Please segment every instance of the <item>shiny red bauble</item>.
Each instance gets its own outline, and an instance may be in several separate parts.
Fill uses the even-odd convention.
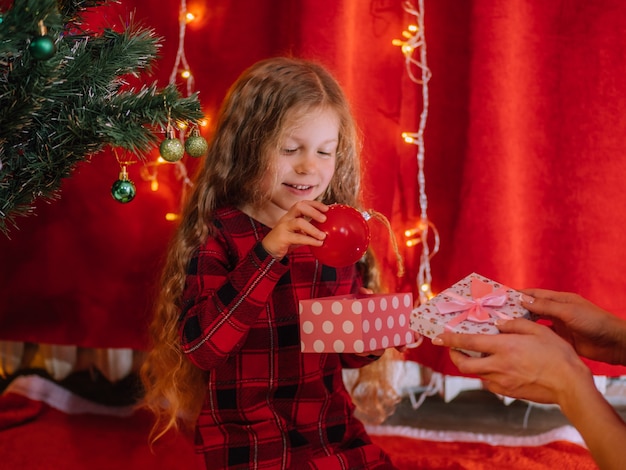
[[[333,204],[325,214],[327,218],[323,223],[312,221],[315,226],[327,234],[323,244],[319,247],[310,247],[313,254],[322,264],[333,267],[344,267],[356,263],[363,255],[369,246],[370,238],[369,227],[365,218],[361,212],[349,206],[341,204]]]

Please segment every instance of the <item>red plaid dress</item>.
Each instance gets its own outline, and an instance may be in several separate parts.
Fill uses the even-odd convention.
[[[195,442],[196,450],[207,469],[384,469],[394,469],[384,451],[372,444],[361,423],[353,415],[354,406],[342,380],[342,367],[356,368],[369,363],[371,359],[349,354],[300,353],[298,300],[357,292],[360,285],[354,266],[337,269],[320,265],[307,247],[297,249],[282,260],[276,260],[265,251],[260,242],[270,229],[236,209],[227,208],[217,211],[215,223],[219,233],[201,247],[191,261],[188,269],[180,327],[182,349],[193,363],[209,373],[204,405],[196,426]]]

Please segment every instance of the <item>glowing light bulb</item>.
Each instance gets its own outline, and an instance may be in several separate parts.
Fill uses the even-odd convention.
[[[174,221],[178,219],[179,217],[179,215],[174,213],[166,213],[165,218],[169,221]]]
[[[151,190],[154,192],[158,191],[159,185],[158,181],[155,177],[151,182]]]
[[[189,79],[191,76],[191,72],[188,70],[183,70],[181,73],[181,77],[185,79]]]
[[[420,220],[416,226],[410,229],[406,229],[404,233],[406,237],[414,237],[414,236],[422,233],[428,226],[428,222],[424,221],[425,220]]]
[[[195,20],[195,16],[193,13],[189,12],[187,12],[185,16],[185,19],[186,23],[190,23]]]
[[[409,237],[413,237],[418,234],[421,233],[422,229],[418,227],[416,227],[414,228],[405,230],[405,233],[404,233],[407,238]]]
[[[405,42],[399,39],[394,39],[392,40],[392,44],[393,46],[397,46],[399,47],[404,45],[405,43]]]
[[[414,239],[410,239],[405,242],[405,245],[410,248],[411,247],[415,246],[421,243],[421,239],[417,238],[412,238]]]

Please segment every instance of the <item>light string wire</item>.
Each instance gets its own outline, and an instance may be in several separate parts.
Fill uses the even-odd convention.
[[[175,61],[169,80],[169,84],[174,84],[182,62],[183,69],[183,73],[186,73],[186,86],[187,96],[191,95],[193,89],[194,79],[190,71],[190,68],[186,58],[184,46],[185,43],[186,27],[188,19],[187,15],[188,15],[186,0],[181,0],[181,3],[179,13],[179,36],[178,47]]]
[[[432,277],[431,273],[430,260],[438,251],[440,242],[438,231],[428,219],[427,211],[428,207],[428,201],[426,193],[426,181],[424,172],[425,152],[424,140],[423,138],[427,120],[429,107],[429,94],[428,83],[432,75],[427,63],[427,53],[424,22],[424,0],[418,0],[417,8],[409,1],[403,1],[403,7],[405,11],[416,18],[416,25],[403,33],[406,40],[402,41],[394,41],[394,45],[400,45],[405,58],[405,64],[409,78],[414,82],[421,85],[422,92],[423,106],[420,116],[418,131],[414,133],[403,133],[403,137],[406,142],[417,145],[418,149],[416,154],[418,170],[417,179],[419,191],[420,221],[419,225],[422,250],[417,278],[419,298],[421,304],[433,297],[431,285]],[[434,245],[431,252],[428,243],[428,237],[431,229],[433,233]],[[419,77],[412,72],[416,66],[421,72]],[[419,60],[415,58],[415,50],[419,50]]]
[[[186,78],[186,97],[190,96],[193,91],[193,86],[194,79],[185,55],[185,41],[187,22],[187,15],[188,13],[186,0],[181,0],[180,8],[178,17],[179,23],[179,29],[178,46],[175,60],[169,80],[169,84],[173,85],[176,83],[176,79],[181,63],[183,64],[184,70],[187,74],[184,78]],[[176,175],[178,179],[182,179],[183,183],[183,196],[180,201],[185,201],[185,195],[187,186],[193,186],[188,174],[186,167],[182,160],[175,161],[176,167]],[[183,139],[186,129],[180,129],[180,138]]]
[[[178,46],[174,64],[168,82],[171,85],[175,85],[181,70],[181,63],[183,71],[182,75],[186,82],[186,97],[190,96],[193,92],[194,78],[188,63],[185,52],[185,42],[186,30],[188,19],[188,13],[186,0],[181,0],[178,19],[179,23]],[[154,191],[158,190],[158,166],[164,163],[160,157],[157,161],[149,163],[143,166],[141,170],[141,176],[146,181],[150,181],[152,190]],[[175,165],[175,177],[182,182],[182,189],[181,204],[185,201],[186,189],[193,186],[186,167],[182,160],[177,161],[169,163]],[[183,141],[187,127],[172,126],[168,118],[168,123],[166,133],[166,137],[168,137],[168,131],[174,127],[178,127],[179,137]],[[176,219],[178,215],[169,213],[165,217],[171,219]]]

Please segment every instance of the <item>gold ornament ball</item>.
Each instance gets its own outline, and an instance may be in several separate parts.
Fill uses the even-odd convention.
[[[199,135],[195,136],[193,135],[186,139],[185,144],[185,150],[190,157],[198,158],[204,156],[208,151],[208,144],[205,138]]]
[[[166,138],[160,145],[160,154],[162,158],[169,162],[174,162],[178,161],[183,158],[184,152],[184,148],[182,144],[179,139],[175,138]]]

